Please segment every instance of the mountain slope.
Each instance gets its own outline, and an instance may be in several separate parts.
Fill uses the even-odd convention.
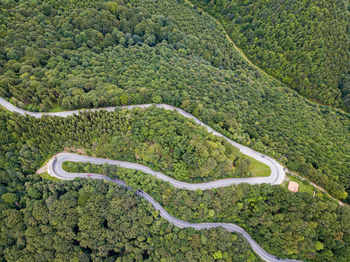
[[[193,0],[192,2],[198,5],[219,19],[237,45],[242,48],[247,55],[253,62],[295,89],[304,96],[322,103],[339,107],[344,107],[347,102],[341,99],[342,95],[338,87],[340,81],[344,74],[350,70],[349,63],[350,55],[350,26],[350,15],[346,8],[346,2],[333,0],[311,1],[290,0],[286,1],[274,0],[270,1],[260,0],[239,1],[219,0],[208,1],[204,0]]]
[[[347,196],[344,188],[349,188],[350,152],[348,125],[350,120],[348,115],[326,107],[311,104],[276,80],[262,74],[249,65],[232,47],[221,28],[207,15],[186,5],[170,1],[132,1],[132,5],[120,2],[115,6],[109,2],[95,1],[87,3],[63,2],[51,9],[44,2],[34,6],[28,1],[23,0],[20,5],[11,4],[1,5],[5,15],[6,35],[1,43],[0,93],[10,98],[12,102],[31,110],[47,110],[62,107],[68,109],[83,107],[99,107],[113,105],[162,102],[183,108],[231,138],[266,153],[283,162],[291,169],[298,172],[324,187],[333,195],[343,199]]]

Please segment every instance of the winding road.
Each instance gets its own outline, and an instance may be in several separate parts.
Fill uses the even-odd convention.
[[[154,106],[168,110],[174,110],[187,118],[194,120],[199,125],[205,127],[207,131],[225,139],[234,146],[240,149],[240,152],[253,158],[269,166],[271,170],[270,176],[266,177],[236,178],[218,180],[205,183],[198,183],[194,184],[178,181],[148,167],[136,163],[107,159],[98,158],[69,153],[59,153],[50,160],[47,165],[47,170],[50,175],[65,180],[71,180],[75,178],[87,178],[107,180],[122,186],[126,188],[131,189],[124,181],[117,179],[113,179],[99,174],[75,173],[70,173],[63,170],[62,165],[63,161],[84,162],[89,162],[93,164],[105,164],[116,165],[123,168],[135,169],[154,176],[173,185],[175,187],[190,190],[194,190],[199,189],[204,190],[223,187],[241,183],[258,184],[264,183],[275,184],[281,184],[285,177],[285,170],[278,162],[271,158],[233,141],[208,126],[192,115],[178,108],[165,104],[146,104],[142,105],[135,105],[119,107],[118,108],[130,109],[137,108],[146,108]],[[150,203],[155,209],[159,211],[159,215],[175,226],[182,228],[193,228],[198,230],[219,227],[223,228],[230,232],[236,232],[242,235],[249,243],[256,254],[266,261],[283,261],[287,262],[298,261],[293,259],[281,259],[268,253],[258,244],[253,239],[243,228],[231,223],[192,223],[180,220],[172,216],[157,202],[149,195],[138,188],[135,193]],[[47,116],[67,117],[86,110],[93,111],[103,110],[110,111],[114,111],[116,107],[80,110],[49,113],[44,113],[30,112],[16,107],[0,96],[0,105],[12,112],[39,118]]]
[[[0,105],[12,112],[18,113],[22,115],[27,115],[38,118],[45,116],[50,116],[67,117],[83,111],[96,111],[100,110],[113,111],[117,108],[125,109],[146,108],[153,106],[164,109],[176,111],[187,118],[195,121],[199,125],[206,128],[208,132],[225,139],[232,145],[239,148],[240,152],[257,160],[269,166],[271,171],[270,176],[266,177],[236,178],[219,180],[207,183],[197,184],[190,184],[177,181],[167,177],[161,176],[161,173],[153,174],[160,178],[173,184],[174,186],[179,185],[178,187],[193,190],[199,188],[204,190],[217,187],[228,186],[234,184],[244,183],[255,184],[267,183],[272,184],[281,184],[285,177],[285,169],[275,160],[269,157],[240,144],[226,137],[205,124],[197,118],[181,109],[167,104],[149,104],[135,105],[116,107],[111,107],[92,109],[87,109],[79,110],[48,113],[31,112],[18,108],[0,96]],[[142,166],[142,167],[136,164],[121,161],[117,161],[130,167],[124,166],[122,167],[137,169],[147,173],[146,167]],[[99,161],[96,158],[95,161]],[[201,185],[198,187],[195,185]]]
[[[89,162],[93,164],[103,164],[116,165],[119,167],[139,170],[145,173],[155,176],[160,179],[170,182],[174,187],[183,188],[190,190],[216,188],[225,186],[232,184],[229,178],[206,183],[194,184],[185,183],[171,178],[157,171],[152,170],[148,167],[138,164],[129,162],[98,158],[69,153],[59,153],[50,160],[47,165],[47,172],[54,177],[65,180],[71,180],[77,178],[86,178],[106,180],[110,182],[115,183],[128,189],[132,190],[132,188],[123,181],[118,179],[112,179],[106,176],[100,174],[86,173],[74,173],[66,172],[62,167],[63,162],[67,161],[78,162]],[[143,198],[151,204],[159,213],[159,215],[175,226],[182,228],[193,228],[197,230],[221,227],[225,229],[229,232],[233,232],[241,234],[248,242],[256,254],[266,261],[276,261],[295,262],[300,260],[286,259],[282,259],[268,253],[258,244],[251,237],[245,230],[237,225],[230,223],[192,223],[178,219],[172,216],[156,201],[152,197],[142,190],[138,189],[135,194]]]

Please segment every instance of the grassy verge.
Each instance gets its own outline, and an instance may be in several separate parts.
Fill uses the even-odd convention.
[[[100,173],[101,175],[101,171],[102,167],[106,167],[110,165],[104,164],[106,165],[97,165],[89,163],[79,163],[75,162],[65,161],[62,166],[65,171],[70,172],[83,172]],[[261,176],[269,176],[271,171],[269,167],[262,163],[254,159],[249,157],[251,161],[251,166],[250,171],[254,177]]]
[[[61,180],[57,178],[49,175],[47,172],[45,172],[40,174],[39,174],[43,179],[53,181],[59,181]]]
[[[59,112],[66,111],[68,110],[64,108],[59,106],[58,104],[55,104],[53,108],[52,108],[47,112]]]
[[[252,177],[266,177],[270,175],[271,174],[271,170],[270,167],[263,163],[253,158],[242,154],[244,158],[248,158],[251,162],[250,166],[249,171],[252,175]]]
[[[315,190],[317,190],[314,186],[310,185],[308,181],[306,180],[302,180],[292,175],[287,175],[288,179],[291,181],[297,182],[299,184],[299,188],[298,192],[305,192],[313,195]],[[285,182],[285,186],[287,189],[289,181],[287,182],[286,184]]]

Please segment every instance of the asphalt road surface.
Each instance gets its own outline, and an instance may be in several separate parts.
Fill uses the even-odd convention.
[[[227,186],[231,184],[230,179],[220,180],[212,182],[197,184],[190,184],[175,180],[157,171],[155,171],[145,166],[139,164],[121,161],[84,156],[70,153],[59,153],[50,160],[47,165],[47,172],[52,176],[65,180],[71,180],[77,178],[86,178],[107,180],[129,189],[133,189],[123,181],[118,179],[113,179],[99,174],[89,173],[72,173],[64,171],[61,164],[66,161],[81,162],[89,162],[93,164],[103,164],[116,165],[120,167],[139,170],[145,173],[156,176],[156,177],[165,181],[168,181],[176,187],[181,188],[185,188],[191,190],[195,190],[199,188],[204,190],[216,187]],[[143,198],[147,201],[159,212],[160,216],[167,220],[170,223],[180,228],[193,228],[197,230],[221,227],[225,229],[229,232],[235,232],[241,234],[249,243],[256,254],[266,261],[297,261],[299,260],[287,259],[282,259],[268,253],[258,244],[253,239],[245,230],[237,225],[230,223],[192,223],[178,219],[172,216],[157,202],[149,195],[142,190],[138,189],[135,194]]]
[[[242,183],[258,184],[262,183],[277,184],[281,184],[285,177],[285,172],[283,166],[273,159],[254,150],[235,142],[214,130],[192,115],[179,108],[164,104],[144,104],[142,105],[135,105],[119,107],[118,108],[130,109],[137,108],[146,108],[154,106],[168,110],[172,110],[176,111],[187,118],[194,120],[197,124],[206,128],[208,132],[223,138],[227,140],[231,144],[236,147],[239,148],[240,152],[253,158],[269,166],[271,171],[270,176],[266,177],[240,178],[220,180],[208,183],[204,183],[202,186],[206,185],[210,188],[217,187],[221,187],[222,185],[226,185]],[[94,111],[100,110],[113,111],[117,108],[115,107],[92,109],[47,113],[30,112],[16,107],[0,96],[0,104],[8,110],[23,115],[29,115],[38,118],[45,116],[52,116],[65,117],[73,115],[85,110]],[[177,184],[176,180],[170,182],[170,178],[166,178],[169,182]],[[199,187],[203,190],[208,188]],[[185,187],[185,182],[181,184]],[[141,170],[145,173],[147,171]],[[147,167],[143,167],[144,170]]]
[[[55,156],[55,161],[48,165],[48,170],[52,171],[52,175],[64,180],[70,180],[79,177],[85,178],[88,177],[99,179],[101,176],[97,174],[85,173],[70,173],[63,170],[62,166],[63,162],[67,161],[78,162],[89,162],[92,164],[101,165],[105,164],[114,165],[123,168],[138,170],[162,180],[168,182],[175,187],[178,188],[190,190],[198,190],[196,189],[206,190],[215,188],[219,188],[235,184],[246,183],[252,184],[267,183],[274,184],[276,180],[274,177],[261,177],[239,178],[230,178],[217,180],[209,182],[201,183],[188,183],[177,180],[166,175],[158,171],[153,170],[146,166],[140,164],[124,161],[108,159],[99,158],[81,155],[70,153],[60,153]]]
[[[154,176],[170,183],[175,187],[191,190],[199,189],[204,190],[232,185],[241,183],[258,184],[262,183],[279,184],[283,182],[285,175],[284,169],[278,162],[271,158],[233,141],[214,130],[192,115],[178,108],[164,104],[147,104],[143,105],[136,105],[120,107],[128,109],[139,108],[146,108],[154,106],[168,110],[174,110],[186,117],[193,120],[198,124],[206,128],[208,132],[224,138],[230,143],[240,149],[240,152],[253,158],[269,166],[271,170],[270,177],[237,178],[216,180],[211,182],[192,184],[179,181],[171,178],[159,172],[142,165],[125,161],[121,161],[91,157],[68,153],[62,153],[58,154],[49,161],[47,168],[49,174],[60,179],[69,180],[77,178],[81,178],[104,179],[132,190],[124,181],[117,179],[111,179],[105,176],[99,174],[85,173],[70,173],[63,170],[62,165],[63,161],[84,162],[89,162],[93,164],[105,164],[116,165],[120,167],[139,170],[143,172]],[[291,259],[282,259],[268,253],[259,245],[258,245],[244,229],[232,223],[192,223],[180,220],[172,216],[157,202],[149,195],[138,188],[135,193],[150,203],[159,213],[159,215],[175,226],[182,228],[193,228],[199,230],[217,227],[221,227],[230,232],[236,232],[242,235],[249,243],[256,254],[266,261],[299,261]],[[51,116],[65,117],[73,115],[85,110],[68,111],[51,113],[44,113],[30,112],[16,107],[1,97],[0,98],[0,104],[9,111],[38,118],[46,115]],[[109,108],[87,109],[93,111],[101,110],[114,111],[116,107],[107,107]]]

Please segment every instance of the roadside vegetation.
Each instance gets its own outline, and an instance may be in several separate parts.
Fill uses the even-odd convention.
[[[21,188],[22,194],[20,200],[16,200],[13,193],[2,194],[0,201],[1,210],[0,215],[0,259],[6,261],[133,261],[193,261],[197,260],[210,261],[221,259],[236,261],[261,261],[250,248],[249,244],[239,235],[228,232],[221,228],[197,231],[192,229],[180,229],[173,226],[160,217],[150,204],[126,190],[112,183],[88,180],[51,182],[46,180],[42,180],[38,175],[27,177],[25,184],[17,183]]]
[[[289,181],[293,181],[297,183],[298,183],[299,187],[298,192],[304,192],[308,193],[312,195],[317,192],[317,193],[321,191],[320,190],[311,185],[309,181],[307,180],[303,180],[298,178],[298,177],[288,174],[287,175],[287,179],[288,179],[285,184],[285,185],[287,189]]]
[[[25,195],[34,190],[35,186],[31,184],[31,176],[49,157],[66,148],[84,148],[87,155],[93,155],[142,163],[154,169],[162,170],[168,168],[165,173],[176,178],[193,182],[221,178],[231,173],[225,173],[225,167],[231,167],[218,159],[226,159],[232,162],[233,157],[240,158],[233,149],[218,138],[213,137],[189,120],[174,112],[153,107],[148,109],[122,110],[115,112],[89,112],[65,118],[54,117],[32,118],[6,112],[0,112],[0,128],[1,132],[0,149],[0,192],[3,197],[0,202],[4,217],[2,221],[13,220],[12,212],[18,214],[27,204]],[[319,261],[325,259],[340,261],[348,256],[349,232],[348,224],[350,216],[348,207],[340,207],[337,203],[319,195],[314,199],[307,193],[292,194],[282,187],[265,185],[255,186],[244,185],[216,190],[192,192],[177,190],[168,185],[134,171],[110,170],[108,168],[100,173],[117,177],[125,181],[135,188],[142,188],[163,205],[172,215],[188,221],[223,221],[236,223],[243,226],[256,241],[273,254],[278,254],[284,257],[296,257]],[[195,145],[209,152],[217,151],[212,158],[218,162],[216,166],[205,167],[214,173],[207,173],[209,177],[198,176],[196,168],[202,168],[206,159],[210,159],[210,154],[198,154]],[[19,248],[15,236],[9,237],[13,231],[6,231],[3,249]],[[65,185],[51,183],[47,185],[50,190],[57,190],[60,199],[64,200]],[[48,197],[47,193],[37,194],[33,192],[38,202],[51,206],[51,200],[39,200]],[[183,169],[176,172],[170,168],[181,160]],[[74,245],[90,246],[82,240],[77,240]],[[74,181],[70,184],[77,188],[81,187],[81,181]],[[25,228],[28,226],[14,222],[13,227]],[[73,226],[76,234],[84,230]],[[185,148],[175,154],[177,146]],[[94,252],[95,248],[85,251],[89,254]],[[103,235],[103,231],[99,231],[94,234]],[[90,186],[90,191],[94,192],[94,186]],[[8,203],[13,211],[4,211],[9,208]],[[189,141],[202,141],[193,144]],[[279,241],[283,241],[284,245],[280,245]],[[199,165],[194,168],[193,163]]]
[[[166,103],[182,108],[226,136],[274,158],[290,169],[325,188],[331,195],[350,204],[350,131],[350,115],[330,107],[311,103],[281,82],[258,71],[242,58],[225,36],[223,29],[208,15],[184,1],[124,0],[108,1],[44,0],[6,0],[0,2],[0,95],[19,107],[34,111],[55,111],[72,109],[147,103]],[[67,147],[87,150],[86,154],[141,163],[182,181],[193,182],[208,181],[226,177],[246,177],[266,172],[264,168],[239,154],[237,149],[173,112],[152,108],[145,110],[85,113],[67,118],[45,117],[38,119],[0,111],[0,261],[69,261],[148,260],[180,261],[209,260],[259,261],[243,239],[222,229],[204,231],[184,230],[173,227],[160,218],[151,206],[118,186],[100,181],[81,180],[69,181],[47,181],[34,173],[48,158]],[[346,261],[350,256],[350,212],[348,206],[341,206],[318,192],[314,198],[307,192],[291,193],[281,186],[258,185],[240,185],[217,190],[189,192],[175,189],[165,183],[131,170],[111,170],[104,166],[103,172],[111,176],[116,175],[136,188],[142,188],[158,201],[173,215],[187,221],[225,221],[242,225],[256,241],[273,254],[315,261]],[[294,88],[301,93],[332,105],[340,105],[338,91],[334,88],[343,62],[349,60],[338,48],[344,39],[342,35],[334,40],[334,49],[329,48],[326,39],[320,51],[300,65],[308,76],[295,75],[303,89]],[[345,101],[349,100],[348,77],[344,74],[340,86]],[[285,83],[291,82],[288,70],[273,71]],[[323,50],[334,51],[334,57],[325,56]],[[329,63],[333,63],[332,72],[322,69]],[[335,22],[330,28],[330,37],[339,24]],[[310,55],[309,50],[299,48],[306,57]],[[273,60],[270,64],[277,65],[284,60]],[[315,43],[310,40],[310,47],[324,39],[319,38]],[[313,96],[317,89],[319,97]],[[337,35],[343,32],[340,26]]]
[[[25,156],[30,158],[22,162],[22,169],[26,171],[35,172],[37,167],[54,154],[71,147],[86,149],[86,153],[97,157],[128,161],[143,164],[155,170],[162,171],[167,175],[181,181],[190,182],[205,182],[224,178],[237,177],[265,176],[270,174],[269,167],[255,160],[240,153],[238,148],[234,147],[224,139],[208,133],[205,128],[198,126],[195,122],[184,117],[176,112],[153,107],[148,109],[142,109],[124,110],[116,112],[85,112],[77,116],[62,119],[62,118],[45,117],[41,119],[26,118],[18,115],[9,115],[8,121],[4,118],[5,129],[10,133],[4,136],[3,149],[14,152],[18,142],[22,145],[18,156],[20,160]],[[20,124],[20,119],[25,120]],[[14,139],[11,143],[11,135]]]
[[[45,180],[55,181],[59,181],[61,180],[57,178],[49,175],[47,172],[42,172],[44,173],[39,174],[41,178]]]
[[[296,258],[308,261],[347,261],[350,247],[350,224],[349,220],[350,211],[348,207],[340,206],[326,195],[319,191],[313,196],[313,187],[300,182],[300,192],[292,193],[282,186],[241,184],[217,189],[202,191],[190,191],[174,188],[170,184],[138,171],[107,165],[94,165],[89,163],[69,162],[63,162],[63,168],[68,172],[88,172],[106,175],[112,178],[119,178],[135,189],[141,189],[148,193],[176,218],[192,222],[225,222],[238,224],[246,230],[266,251],[279,257],[290,258]]]
[[[250,66],[232,47],[220,26],[206,14],[180,1],[133,1],[129,4],[124,2],[82,1],[49,1],[33,3],[29,0],[22,0],[19,4],[13,1],[1,2],[3,38],[0,42],[0,93],[15,104],[33,111],[45,111],[60,107],[67,109],[160,102],[180,107],[196,116],[218,131],[237,141],[275,158],[291,169],[310,179],[339,199],[346,199],[349,191],[350,159],[349,115],[330,108],[309,103],[295,92],[285,87],[278,81],[263,75]]]

